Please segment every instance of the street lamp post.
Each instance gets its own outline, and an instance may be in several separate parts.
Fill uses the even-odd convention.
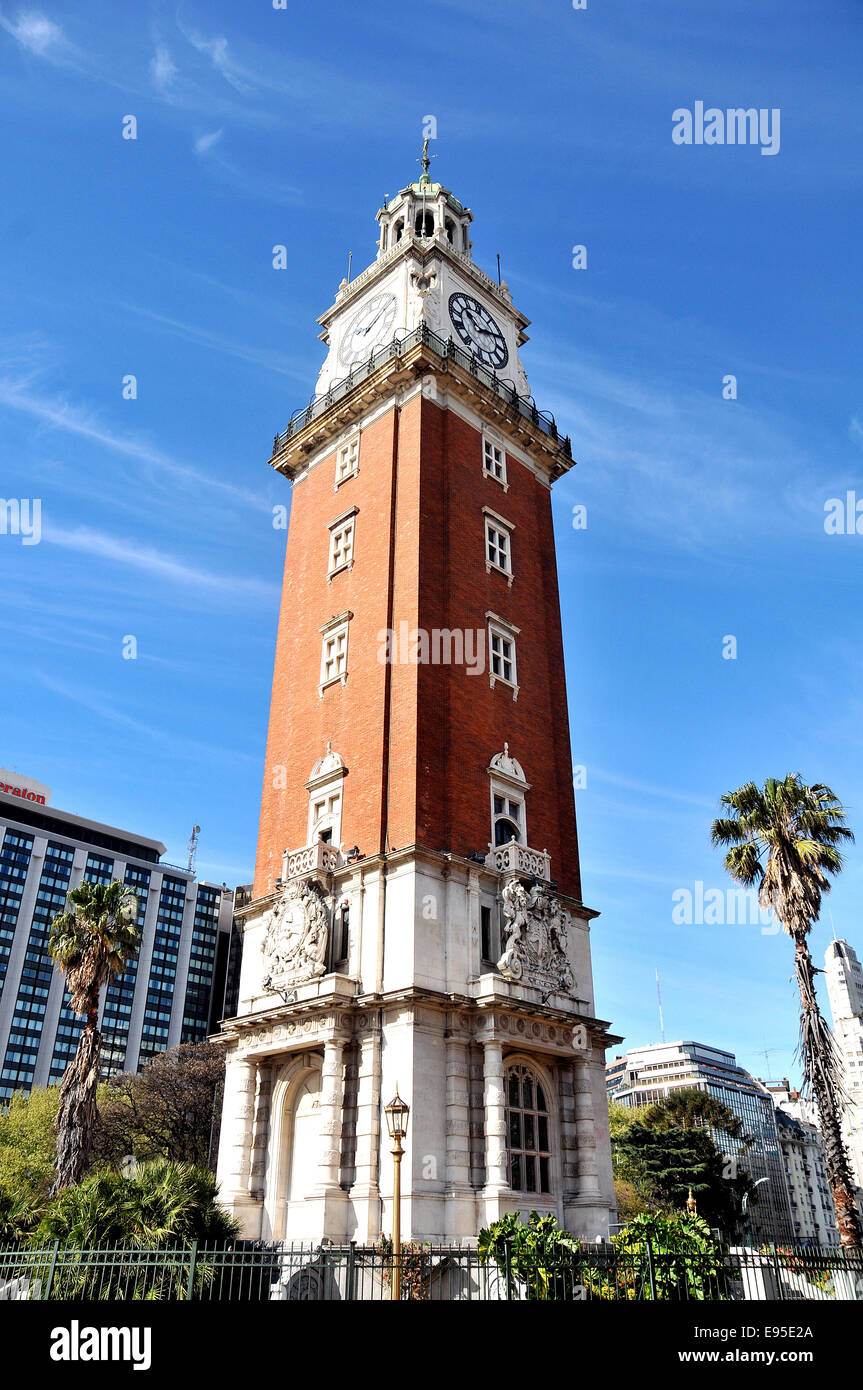
[[[399,1097],[397,1084],[394,1098],[385,1108],[388,1131],[393,1144],[392,1152],[394,1164],[393,1221],[392,1232],[393,1258],[392,1295],[393,1300],[399,1300],[401,1295],[401,1243],[400,1232],[401,1182],[400,1173],[403,1150],[402,1145],[407,1133],[409,1110],[409,1106]]]

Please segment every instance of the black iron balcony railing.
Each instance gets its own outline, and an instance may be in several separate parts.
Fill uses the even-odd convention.
[[[363,363],[354,368],[349,375],[334,383],[326,393],[294,412],[286,429],[274,437],[273,457],[277,456],[292,438],[390,360],[399,359],[421,343],[428,345],[440,358],[456,363],[511,406],[515,414],[527,420],[558,443],[566,456],[572,458],[570,436],[560,436],[553,415],[538,409],[532,397],[520,396],[513,385],[482,365],[475,356],[458,346],[452,338],[444,339],[430,329],[425,323],[421,323],[416,329],[380,347]]]

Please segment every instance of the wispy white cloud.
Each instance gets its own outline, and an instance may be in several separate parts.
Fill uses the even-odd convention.
[[[310,373],[308,363],[291,359],[282,354],[252,347],[232,340],[204,328],[198,327],[132,304],[123,304],[122,308],[147,320],[186,340],[300,381],[308,388]]]
[[[204,589],[232,595],[239,598],[270,602],[278,596],[278,586],[257,579],[241,578],[222,572],[215,572],[192,566],[170,554],[82,526],[70,530],[52,526],[46,529],[46,539],[49,543],[129,568],[140,570],[172,583],[190,587],[198,591]]]
[[[93,715],[123,727],[171,750],[172,756],[198,761],[202,756],[217,757],[222,761],[245,763],[259,763],[259,756],[244,753],[227,745],[223,747],[209,744],[171,732],[161,725],[156,726],[148,724],[117,708],[102,696],[41,673],[33,673],[44,687],[68,700],[85,708]]]
[[[678,789],[641,782],[600,768],[590,767],[589,772],[589,779],[596,778],[604,782],[649,796],[684,803],[688,805],[709,809],[715,808],[716,803],[708,798],[698,796]]]
[[[206,133],[198,137],[194,143],[194,149],[197,154],[205,154],[215,146],[220,140],[224,130],[221,128],[213,132]]]
[[[132,437],[117,434],[101,424],[91,412],[63,401],[36,395],[31,388],[31,379],[14,380],[3,377],[0,381],[0,404],[28,415],[46,425],[89,440],[122,455],[159,469],[186,486],[198,489],[215,489],[258,510],[269,512],[270,507],[263,497],[215,478],[187,465],[181,464],[153,446]]]
[[[34,10],[19,10],[15,20],[10,20],[0,15],[0,25],[17,40],[21,46],[33,54],[51,61],[65,61],[74,51],[73,46],[67,40],[61,27],[43,14]]]
[[[159,44],[150,63],[150,73],[153,83],[157,90],[163,93],[170,88],[177,76],[178,70],[166,46]]]
[[[208,38],[194,31],[186,30],[184,35],[196,50],[208,57],[216,71],[238,92],[245,93],[250,90],[250,84],[241,67],[233,60],[227,39],[222,36]]]

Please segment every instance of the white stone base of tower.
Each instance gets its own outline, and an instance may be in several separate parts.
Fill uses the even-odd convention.
[[[350,900],[350,952],[344,967],[277,993],[266,987],[265,947],[274,898],[251,904],[246,916],[239,1017],[224,1023],[220,1037],[228,1052],[218,1170],[221,1201],[240,1223],[242,1236],[252,1239],[373,1243],[392,1231],[393,1163],[383,1108],[397,1090],[411,1107],[402,1168],[402,1239],[436,1243],[473,1242],[481,1228],[510,1211],[552,1213],[564,1228],[590,1241],[606,1236],[615,1215],[605,1088],[606,1026],[593,1016],[587,912],[570,902],[566,952],[573,979],[570,991],[545,995],[537,986],[507,978],[481,956],[480,908],[498,913],[501,875],[468,861],[410,849],[339,869],[328,886],[332,903]]]

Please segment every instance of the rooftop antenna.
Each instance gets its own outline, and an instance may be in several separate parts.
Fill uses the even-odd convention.
[[[773,1078],[770,1071],[769,1054],[773,1052],[779,1051],[782,1049],[774,1047],[775,1048],[767,1048],[759,1050],[756,1050],[756,1055],[763,1056],[765,1059],[765,1068],[767,1075],[767,1081],[771,1082]]]
[[[500,253],[497,253],[497,263],[498,279],[499,285],[502,283],[501,278]]]
[[[656,967],[655,971],[657,994],[661,1035],[661,1041],[665,1043],[665,1034],[663,1013],[659,975]]]
[[[187,868],[189,872],[194,873],[196,869],[196,859],[199,833],[201,828],[198,824],[194,824],[190,840],[187,847],[188,851],[188,859]]]

